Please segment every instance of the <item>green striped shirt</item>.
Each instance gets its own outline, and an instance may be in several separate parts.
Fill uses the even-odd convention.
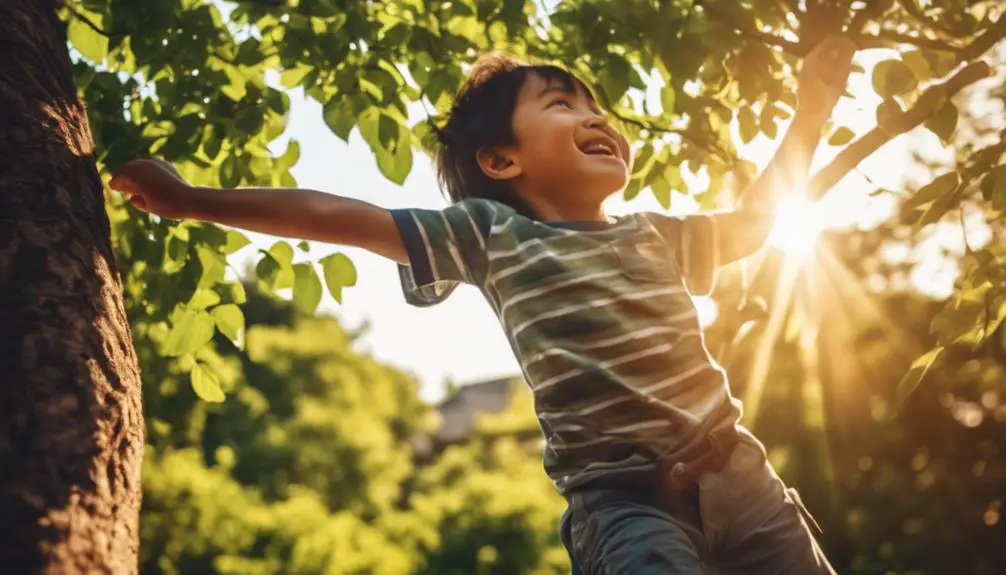
[[[618,218],[613,222],[541,222],[523,216],[503,204],[471,198],[442,210],[392,210],[411,262],[399,269],[407,301],[423,307],[443,301],[460,282],[478,287],[499,318],[534,397],[537,418],[546,439],[544,467],[561,493],[603,475],[652,467],[659,456],[671,456],[718,426],[735,425],[740,415],[739,403],[730,396],[724,372],[707,353],[691,295],[710,292],[717,268],[715,219],[704,214],[678,218],[647,212]]]

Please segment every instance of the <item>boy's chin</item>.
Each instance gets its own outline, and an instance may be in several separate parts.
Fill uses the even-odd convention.
[[[620,177],[616,175],[608,174],[600,174],[588,180],[589,184],[587,192],[591,197],[596,198],[600,201],[603,201],[614,195],[622,192],[626,187],[628,183],[628,178],[623,175]]]

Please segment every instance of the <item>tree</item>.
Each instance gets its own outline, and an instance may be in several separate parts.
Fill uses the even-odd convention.
[[[4,534],[0,554],[5,569],[20,573],[131,573],[136,571],[140,498],[140,468],[144,442],[140,378],[123,304],[88,119],[74,87],[63,30],[53,3],[16,0],[0,6],[0,36],[4,37],[0,79],[0,151],[3,157],[0,179],[0,370],[4,374],[0,394],[0,519]]]

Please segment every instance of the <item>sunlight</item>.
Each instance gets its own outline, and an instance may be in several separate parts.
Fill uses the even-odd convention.
[[[773,228],[769,236],[768,243],[791,256],[801,259],[813,253],[819,236],[825,224],[824,211],[819,203],[815,203],[798,196],[792,196],[782,200],[777,210],[776,217]]]

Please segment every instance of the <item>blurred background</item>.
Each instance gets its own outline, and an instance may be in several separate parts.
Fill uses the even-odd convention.
[[[728,369],[734,394],[745,401],[745,422],[765,442],[780,476],[796,487],[824,530],[821,543],[840,574],[1006,574],[1002,505],[1006,491],[1006,251],[1002,232],[1006,195],[1002,3],[947,0],[807,1],[649,0],[246,0],[82,0],[63,7],[78,88],[88,108],[103,174],[136,155],[153,154],[173,162],[194,183],[213,186],[298,185],[394,207],[444,207],[422,140],[427,119],[441,117],[474,57],[492,48],[567,65],[591,85],[610,116],[634,140],[637,158],[630,187],[607,207],[611,213],[652,210],[681,214],[730,206],[746,182],[769,160],[794,110],[795,74],[801,58],[827,33],[846,32],[862,47],[848,93],[837,108],[814,166],[824,174],[785,203],[769,246],[748,261],[724,269],[715,293],[697,300],[709,349]],[[404,304],[394,264],[357,250],[287,241],[189,222],[163,221],[137,212],[110,193],[108,211],[144,386],[147,444],[143,473],[142,568],[143,574],[548,575],[570,572],[556,529],[564,505],[541,470],[541,438],[528,393],[495,318],[475,289],[461,289],[445,304],[421,310]]]

